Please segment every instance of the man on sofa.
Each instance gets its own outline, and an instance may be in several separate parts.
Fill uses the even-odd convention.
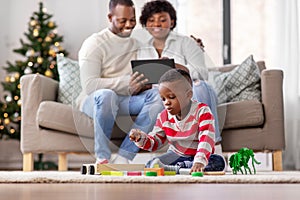
[[[77,100],[77,104],[80,110],[92,118],[94,122],[95,145],[96,163],[101,164],[113,162],[126,164],[135,157],[136,153],[140,149],[130,141],[128,135],[123,141],[120,147],[117,157],[111,161],[111,152],[109,145],[112,131],[115,121],[117,115],[137,115],[132,128],[138,128],[148,133],[154,125],[157,116],[163,108],[157,89],[153,89],[143,90],[145,84],[148,80],[143,78],[142,74],[132,73],[130,61],[136,58],[136,51],[138,48],[138,42],[130,36],[132,31],[136,25],[135,10],[132,0],[110,0],[108,18],[110,23],[109,27],[88,37],[83,43],[78,55],[79,59],[81,84],[83,89]]]

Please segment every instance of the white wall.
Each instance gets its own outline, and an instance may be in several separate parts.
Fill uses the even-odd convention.
[[[93,33],[107,27],[108,23],[107,15],[108,13],[108,4],[109,0],[43,0],[44,5],[47,9],[48,13],[53,15],[52,20],[56,22],[57,26],[58,34],[64,36],[64,41],[62,45],[69,53],[69,58],[77,59],[77,54],[84,39]],[[21,47],[20,38],[26,40],[24,34],[28,29],[28,23],[33,13],[34,12],[39,10],[39,4],[40,0],[0,0],[0,82],[4,81],[5,71],[1,68],[6,65],[6,61],[10,61],[13,62],[18,59],[23,59],[25,58],[13,52],[13,49]],[[140,9],[146,0],[134,0],[137,10],[137,14],[140,13]],[[3,90],[0,85],[0,99]]]
[[[83,40],[89,35],[107,26],[107,20],[106,16],[108,11],[108,0],[84,0],[86,1],[78,0],[44,0],[44,5],[47,9],[49,14],[53,14],[52,20],[56,22],[58,26],[58,33],[64,37],[63,47],[70,53],[70,57],[77,58],[77,53]],[[33,13],[39,9],[39,0],[0,0],[1,16],[0,21],[1,25],[0,26],[5,28],[1,30],[0,41],[1,44],[0,49],[1,53],[0,62],[2,66],[6,60],[14,60],[18,58],[16,54],[12,52],[13,49],[21,47],[19,40],[21,38],[25,38],[24,33],[28,28],[28,23]]]
[[[43,0],[44,4],[49,14],[53,14],[52,20],[56,22],[58,27],[58,34],[64,36],[64,41],[62,45],[69,53],[69,58],[77,59],[77,53],[84,39],[91,34],[107,27],[108,23],[107,17],[108,11],[108,0]],[[21,47],[19,40],[21,38],[25,39],[24,32],[27,32],[29,22],[33,12],[38,11],[40,0],[0,0],[0,25],[1,29],[0,34],[0,80],[2,81],[4,77],[4,72],[1,68],[6,65],[7,60],[14,62],[15,60],[24,58],[13,52],[13,49]],[[133,0],[136,6],[137,20],[142,6],[146,0]],[[138,29],[141,26],[137,26]]]

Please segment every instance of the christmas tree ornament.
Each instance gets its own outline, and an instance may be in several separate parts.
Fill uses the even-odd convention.
[[[15,133],[15,129],[13,128],[11,128],[10,131],[11,134],[14,134]]]
[[[48,23],[48,27],[51,28],[53,28],[55,24],[53,23],[55,22],[49,21]]]
[[[13,83],[16,81],[16,78],[13,76],[10,77],[10,82]]]
[[[39,56],[37,59],[37,63],[40,64],[44,63],[43,62],[43,58]]]
[[[9,96],[6,96],[5,100],[7,101],[5,102],[9,102],[8,103],[12,101],[12,97],[8,95]]]
[[[26,67],[25,71],[24,69],[24,74],[31,74],[32,72],[31,68],[30,67]]]
[[[28,50],[25,55],[26,57],[30,57],[35,55],[35,51],[32,49],[28,49]]]
[[[39,35],[39,30],[38,29],[34,29],[33,31],[33,35],[34,37],[38,37]]]
[[[22,101],[21,100],[21,99],[17,101],[17,105],[20,106],[21,106]]]
[[[14,96],[14,100],[17,101],[19,98],[19,96]]]
[[[32,26],[33,27],[37,25],[37,21],[35,20],[31,20],[30,22],[30,26]]]
[[[30,61],[30,63],[29,61],[27,65],[30,67],[34,66],[33,65],[33,62]]]
[[[46,42],[51,42],[52,40],[53,39],[49,36],[48,35],[45,39]]]
[[[4,121],[5,126],[6,125],[10,124],[10,119],[9,118],[5,118]]]
[[[45,76],[49,77],[52,77],[53,75],[52,71],[48,69],[47,71],[46,69]]]
[[[10,81],[10,77],[8,76],[5,77],[5,82],[9,83]]]
[[[14,75],[15,78],[18,79],[20,78],[20,73],[18,72],[17,71]]]

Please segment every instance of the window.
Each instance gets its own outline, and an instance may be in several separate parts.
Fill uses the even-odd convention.
[[[178,22],[177,32],[187,35],[194,35],[202,39],[205,45],[205,49],[212,60],[217,66],[223,65],[226,54],[230,57],[229,61],[232,63],[240,63],[252,53],[254,56],[255,60],[264,60],[268,63],[268,59],[271,59],[272,49],[276,45],[276,41],[272,38],[275,24],[275,12],[274,12],[277,0],[250,0],[222,0],[177,0]],[[230,17],[230,23],[226,22],[224,24],[231,27],[223,27],[223,14],[229,11]],[[223,52],[223,48],[226,50],[222,43],[229,39],[229,52]],[[224,31],[226,31],[230,38],[224,38]],[[223,2],[228,3],[228,6],[222,4]],[[223,8],[225,9],[223,13]]]
[[[199,38],[201,38],[205,46],[205,50],[215,64],[215,65],[219,66],[223,64],[222,49],[222,44],[223,40],[222,37],[223,27],[222,23],[223,15],[222,1],[218,0],[177,0],[177,7],[178,23],[177,32],[187,35],[193,35]]]

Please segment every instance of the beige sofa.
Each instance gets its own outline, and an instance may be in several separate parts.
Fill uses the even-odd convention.
[[[34,154],[41,153],[54,153],[58,155],[58,162],[59,170],[68,170],[67,155],[71,153],[89,153],[93,154],[93,121],[88,117],[71,106],[57,102],[58,82],[39,74],[23,75],[21,81],[22,114],[21,133],[21,150],[23,154],[23,171],[32,171]],[[258,62],[261,72],[261,90],[262,98],[261,102],[256,100],[226,103],[218,106],[218,116],[222,133],[222,146],[224,152],[234,152],[243,147],[247,147],[260,152],[272,152],[273,156],[273,170],[282,170],[282,151],[285,146],[282,85],[283,83],[283,73],[281,70],[269,69],[265,69],[264,62]],[[121,132],[127,132],[133,120],[124,117],[118,119],[113,134],[111,147],[115,152],[125,134]],[[226,70],[232,69],[227,67]]]

